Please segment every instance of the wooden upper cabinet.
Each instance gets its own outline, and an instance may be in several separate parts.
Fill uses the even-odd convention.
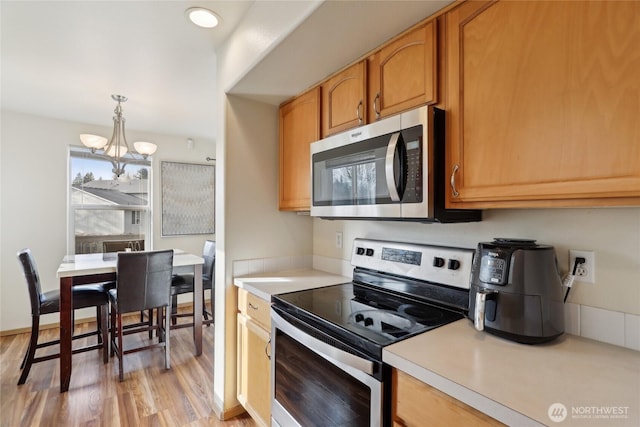
[[[391,42],[369,57],[368,68],[368,90],[369,108],[368,121],[373,122],[383,117],[395,114],[419,106],[437,102],[437,22],[433,20],[405,34]]]
[[[446,73],[447,79],[444,95],[447,112],[447,167],[456,182],[447,192],[447,207],[572,206],[639,205],[640,199],[640,2],[565,2],[513,1],[485,2],[464,2],[445,14]]]
[[[322,138],[364,124],[367,112],[366,91],[366,61],[360,61],[332,77],[321,85],[322,95]]]
[[[280,160],[279,175],[279,210],[308,211],[310,207],[310,144],[320,139],[320,88],[315,88],[280,106],[279,117],[280,144],[279,153]]]

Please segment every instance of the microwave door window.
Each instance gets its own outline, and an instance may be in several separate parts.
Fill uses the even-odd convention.
[[[360,164],[356,166],[356,181],[355,192],[357,204],[374,204],[376,199],[376,170],[375,163]]]
[[[353,200],[355,191],[353,166],[346,166],[342,167],[333,168],[331,173],[332,179],[332,194],[331,199],[333,203],[338,205],[347,204],[351,204]]]
[[[314,154],[312,158],[313,166],[313,200],[314,206],[378,205],[391,203],[391,199],[386,181],[385,166],[386,154],[389,136],[382,136],[363,143],[355,143]]]

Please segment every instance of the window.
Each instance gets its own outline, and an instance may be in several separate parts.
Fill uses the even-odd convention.
[[[89,149],[78,147],[71,147],[69,158],[69,189],[68,193],[69,209],[68,245],[69,253],[81,254],[86,253],[107,252],[126,248],[139,249],[150,248],[152,226],[150,181],[151,177],[151,159],[127,164],[123,175],[119,179],[114,179],[111,162],[105,156],[91,153]]]
[[[131,224],[134,225],[138,225],[140,224],[140,220],[141,214],[140,216],[140,211],[131,211]]]

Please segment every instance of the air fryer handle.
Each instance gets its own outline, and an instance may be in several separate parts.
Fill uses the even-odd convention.
[[[493,290],[487,289],[481,289],[477,291],[475,296],[475,300],[474,323],[475,329],[479,331],[483,331],[484,327],[486,312],[486,303],[487,297],[497,293],[498,292]]]

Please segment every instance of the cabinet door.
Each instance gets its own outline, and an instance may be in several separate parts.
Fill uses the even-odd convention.
[[[366,117],[366,61],[360,61],[332,77],[321,86],[322,92],[322,138],[363,124]]]
[[[475,2],[465,2],[445,15],[446,50],[447,166],[452,176],[452,186],[447,193],[447,207],[590,206],[640,204],[640,127],[638,117],[640,109],[640,2],[559,2],[520,1]]]
[[[238,399],[257,424],[261,426],[270,426],[271,380],[269,353],[270,349],[270,334],[247,316],[240,313],[237,318],[238,324],[238,353],[239,357],[237,385],[238,391]]]
[[[369,122],[419,106],[437,102],[437,31],[436,21],[431,21],[413,30],[387,45],[370,57],[368,68],[369,100]]]
[[[394,426],[400,427],[443,426],[504,426],[500,422],[453,398],[401,371],[393,368],[392,375],[392,418]]]
[[[280,144],[279,191],[279,210],[308,211],[310,207],[310,144],[320,139],[320,91],[318,87],[281,106],[279,117]]]

